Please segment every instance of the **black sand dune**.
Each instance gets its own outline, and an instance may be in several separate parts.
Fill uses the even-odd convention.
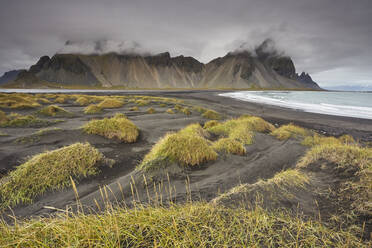
[[[96,210],[108,202],[124,201],[127,205],[133,204],[133,191],[135,191],[134,199],[145,203],[152,199],[161,197],[164,202],[172,201],[183,202],[191,195],[193,200],[204,200],[208,201],[237,185],[246,183],[253,184],[261,179],[268,179],[284,169],[293,168],[298,160],[308,149],[295,140],[279,141],[268,134],[256,133],[253,145],[246,146],[247,152],[246,156],[229,155],[228,157],[220,156],[217,161],[208,163],[192,169],[183,169],[175,165],[167,169],[154,172],[143,173],[135,170],[137,166],[152,146],[157,141],[168,132],[178,130],[191,123],[198,123],[202,124],[208,121],[195,112],[191,115],[176,114],[172,115],[165,113],[166,107],[155,106],[157,113],[153,114],[145,114],[147,107],[141,107],[139,111],[129,111],[127,105],[117,109],[104,110],[103,114],[91,115],[84,115],[83,108],[72,104],[61,104],[65,109],[74,113],[72,117],[62,118],[66,121],[50,126],[59,129],[41,136],[32,141],[32,134],[39,128],[8,128],[4,129],[9,136],[0,137],[0,168],[3,174],[25,161],[28,157],[42,152],[46,150],[53,150],[77,142],[88,142],[100,150],[106,157],[117,161],[112,168],[103,168],[99,175],[80,181],[77,186],[80,202],[89,209]],[[258,105],[218,96],[217,92],[209,91],[173,92],[145,91],[143,95],[172,97],[185,100],[191,104],[205,107],[218,111],[226,118],[236,117],[243,114],[249,114],[260,116],[274,124],[283,124],[291,122],[316,131],[323,134],[338,136],[347,133],[364,142],[372,142],[372,121],[300,112],[271,106]],[[94,135],[87,135],[79,128],[92,118],[101,118],[105,116],[110,116],[118,112],[125,113],[129,119],[135,123],[140,130],[140,138],[136,143],[127,144]],[[49,192],[37,198],[32,205],[18,206],[13,209],[15,215],[19,217],[27,217],[53,213],[57,210],[48,208],[65,209],[67,205],[74,206],[76,202],[75,192],[71,189],[54,192]],[[288,208],[295,208],[294,203],[289,202]],[[109,192],[102,196],[100,189]]]

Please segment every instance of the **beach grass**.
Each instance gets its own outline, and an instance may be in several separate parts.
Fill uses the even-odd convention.
[[[211,201],[215,204],[228,206],[244,204],[245,205],[249,204],[251,208],[260,207],[265,207],[281,202],[288,202],[288,200],[295,198],[295,194],[302,190],[308,190],[310,182],[310,178],[304,173],[297,169],[288,169],[275,174],[273,177],[266,180],[261,179],[253,184],[241,184],[220,195]]]
[[[23,94],[17,93],[9,94],[3,93],[1,94],[0,95],[0,108],[21,109],[31,109],[36,108],[42,106],[37,101],[34,96],[27,94]]]
[[[148,114],[152,114],[156,113],[156,110],[153,108],[151,107],[147,109],[146,112]]]
[[[357,211],[361,213],[371,215],[372,213],[372,198],[370,197],[372,194],[372,148],[366,147],[362,147],[357,144],[351,144],[333,143],[325,142],[314,146],[303,156],[297,165],[300,168],[306,168],[312,170],[320,170],[331,171],[330,173],[339,178],[340,184],[338,188],[339,194],[338,200],[352,201],[351,206]]]
[[[311,135],[311,133],[310,131],[291,123],[286,125],[281,126],[272,132],[271,134],[275,137],[280,140],[286,140],[290,138],[295,138],[300,139],[304,138],[309,135]]]
[[[58,116],[59,117],[64,117],[73,116],[73,113],[70,112],[65,110],[65,109],[56,105],[51,105],[47,106],[38,111],[37,112],[38,115],[40,115],[54,117]]]
[[[99,135],[111,139],[117,139],[123,142],[130,143],[136,142],[139,135],[139,130],[135,124],[128,119],[122,114],[117,114],[111,118],[105,118],[101,120],[93,120],[84,125],[83,129],[86,133]]]
[[[84,108],[84,114],[97,114],[102,112],[102,108],[95,104],[92,104],[88,105],[88,106]]]
[[[0,127],[19,127],[17,128],[26,127],[41,127],[51,125],[53,122],[46,120],[41,119],[36,117],[32,115],[23,115],[15,113],[12,113],[8,115],[7,114],[6,118],[0,116],[1,120],[0,123]]]
[[[98,106],[99,107],[102,109],[119,108],[123,106],[124,104],[124,102],[120,100],[108,98],[109,99],[106,99],[99,103]]]
[[[206,118],[207,119],[216,120],[220,120],[222,117],[219,113],[213,110],[207,110],[203,112],[202,117]]]
[[[170,114],[174,114],[176,113],[172,110],[174,109],[168,109],[167,108],[166,113]]]
[[[42,153],[34,156],[26,162],[16,167],[16,169],[10,172],[0,184],[0,196],[1,202],[0,206],[3,208],[10,206],[14,206],[21,203],[32,203],[35,197],[41,195],[48,190],[56,190],[65,188],[71,185],[70,178],[78,179],[94,175],[98,173],[98,164],[103,161],[104,157],[100,152],[89,144],[76,143],[59,149]]]
[[[157,166],[163,166],[169,163],[176,163],[182,166],[197,166],[209,161],[217,160],[217,154],[209,144],[208,140],[205,139],[202,134],[204,131],[199,124],[192,124],[176,133],[169,133],[155,144],[149,153],[144,158],[140,166],[141,169],[149,170]]]
[[[363,248],[368,247],[368,243],[363,243],[357,236],[340,228],[331,229],[319,221],[309,220],[304,220],[299,217],[291,215],[283,211],[267,211],[260,208],[249,210],[241,208],[233,209],[220,206],[216,206],[206,203],[188,203],[182,205],[178,204],[167,207],[138,207],[134,209],[119,208],[98,214],[61,214],[56,217],[44,217],[20,222],[15,225],[10,225],[3,222],[0,223],[0,246],[17,247],[150,247],[358,247]]]
[[[213,148],[218,152],[226,153],[227,154],[244,155],[246,152],[246,150],[243,144],[237,140],[236,140],[232,138],[221,138],[213,143]]]

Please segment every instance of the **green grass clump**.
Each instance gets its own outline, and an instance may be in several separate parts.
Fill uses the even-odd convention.
[[[139,106],[145,106],[149,104],[149,101],[148,100],[138,99],[140,100],[136,100],[135,103]]]
[[[201,113],[202,114],[207,111],[208,111],[208,109],[198,106],[194,106],[193,109],[194,110],[197,112]]]
[[[48,105],[50,106],[45,107],[37,112],[37,114],[45,116],[49,116],[53,117],[58,116],[71,116],[73,115],[71,112],[67,111],[61,107],[60,107],[56,105]]]
[[[4,112],[0,110],[0,125],[1,125],[5,123],[9,120],[5,112]]]
[[[169,133],[159,141],[155,145],[142,161],[140,168],[146,169],[153,169],[154,167],[161,166],[169,162],[178,164],[182,166],[195,166],[210,161],[217,160],[217,154],[209,144],[209,143],[203,136],[204,131],[199,124],[192,124],[176,133]]]
[[[226,153],[228,154],[243,155],[246,153],[246,150],[243,144],[240,142],[234,139],[230,138],[221,138],[213,143],[213,147],[216,151]]]
[[[118,114],[111,118],[105,118],[101,120],[93,120],[84,125],[83,128],[86,133],[99,135],[110,139],[114,138],[118,139],[123,142],[132,143],[136,141],[139,135],[139,131],[136,125],[125,117],[123,114]]]
[[[211,121],[207,121],[204,125],[203,128],[206,129],[213,127],[219,124],[220,123],[216,120],[209,120]]]
[[[140,109],[136,106],[134,106],[130,108],[129,111],[137,111]]]
[[[202,115],[202,117],[203,117],[207,119],[216,120],[220,120],[222,118],[220,114],[217,112],[213,110],[209,110],[205,111]]]
[[[20,203],[31,203],[35,197],[41,195],[48,190],[56,190],[65,188],[71,185],[70,177],[77,179],[97,174],[99,163],[104,161],[104,156],[96,149],[89,144],[76,143],[72,145],[55,150],[39,154],[34,156],[25,163],[19,166],[14,170],[10,172],[6,179],[0,185],[0,202],[2,208],[16,205]]]
[[[159,104],[160,107],[167,107],[167,104],[163,103]]]
[[[85,106],[89,104],[90,104],[90,100],[86,97],[82,96],[80,97],[78,97],[75,102],[77,104],[82,105],[80,106]]]
[[[49,104],[53,103],[49,100],[45,98],[40,97],[35,99],[38,103],[45,104]]]
[[[370,243],[361,241],[357,236],[340,228],[330,228],[318,221],[305,220],[281,211],[270,212],[259,208],[252,210],[240,208],[232,209],[221,206],[216,206],[206,203],[190,203],[184,205],[174,204],[167,208],[163,207],[138,207],[134,209],[119,208],[98,214],[61,214],[56,217],[42,217],[30,220],[20,221],[15,225],[9,225],[4,222],[0,222],[0,246],[27,247],[161,247],[292,247],[355,247],[368,248]]]
[[[68,97],[64,95],[61,95],[57,97],[54,101],[57,103],[63,104],[67,102],[68,101]]]
[[[185,107],[183,108],[179,111],[186,115],[191,115],[191,112],[189,108]]]
[[[275,129],[273,125],[267,122],[260,117],[248,116],[244,116],[239,118],[226,121],[221,123],[217,123],[217,124],[207,128],[208,131],[216,135],[224,137],[228,137],[239,141],[246,145],[254,143],[253,142],[254,131],[261,132],[267,132],[271,131]]]
[[[331,136],[327,137],[314,133],[314,135],[312,136],[306,136],[302,142],[302,144],[308,146],[322,145],[329,144],[327,145],[348,144],[356,144],[356,142],[352,136],[348,135],[343,135],[338,138],[333,137]]]
[[[332,143],[327,143],[313,146],[301,159],[297,165],[298,167],[303,168],[313,169],[322,164],[319,169],[331,170],[333,175],[339,177],[343,181],[339,187],[338,187],[341,193],[339,198],[347,197],[353,201],[352,206],[357,210],[362,213],[372,214],[372,189],[372,148],[366,147],[361,147],[355,143],[355,145]],[[328,163],[324,165],[324,161],[328,161]]]
[[[40,107],[41,105],[39,104],[34,96],[28,94],[14,93],[12,94],[0,94],[0,106],[1,108],[22,109],[28,109]]]
[[[148,108],[146,112],[149,114],[154,114],[156,112],[154,108],[150,107],[151,108]]]
[[[297,126],[291,123],[287,125],[284,125],[274,130],[271,134],[275,137],[280,140],[286,140],[290,138],[304,138],[312,133],[309,132],[309,131],[303,128]]]
[[[102,108],[101,108],[95,104],[92,104],[88,105],[88,106],[84,108],[84,113],[87,114],[95,114],[100,113],[102,112]]]
[[[51,124],[52,124],[52,122],[45,120],[40,119],[32,115],[22,115],[13,113],[7,116],[7,120],[3,122],[0,122],[0,127],[38,127],[47,126]]]
[[[171,114],[175,114],[175,113],[172,109],[168,109],[167,108],[166,113]]]
[[[99,103],[98,106],[99,107],[103,109],[114,108],[119,108],[123,106],[124,104],[124,102],[120,100],[112,99],[108,98],[110,99],[106,99]]]

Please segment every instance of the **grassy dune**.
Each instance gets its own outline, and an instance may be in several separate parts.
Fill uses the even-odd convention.
[[[251,157],[247,156],[248,146],[255,142],[255,133],[260,132],[269,140],[278,143],[293,143],[302,149],[307,149],[298,162],[284,167],[289,168],[277,173],[273,173],[263,179],[257,178],[251,183],[236,184],[209,202],[194,202],[190,200],[180,204],[171,202],[166,206],[157,204],[144,206],[136,201],[133,208],[108,204],[108,209],[95,214],[65,212],[53,216],[8,223],[0,220],[0,247],[221,247],[372,247],[371,241],[364,235],[371,226],[372,206],[372,148],[357,142],[349,135],[338,137],[326,137],[301,127],[290,124],[276,128],[261,118],[247,115],[227,120],[218,112],[171,98],[144,96],[101,96],[50,94],[0,94],[0,117],[0,127],[37,127],[52,123],[24,113],[25,109],[45,116],[65,116],[64,104],[73,104],[75,108],[79,107],[87,114],[100,114],[105,109],[123,108],[118,111],[137,111],[141,108],[141,114],[148,113],[168,114],[172,118],[180,116],[185,120],[189,115],[199,118],[201,123],[205,122],[203,127],[198,123],[191,124],[176,132],[166,133],[139,162],[136,173],[146,173],[175,164],[190,171],[213,165],[214,161],[230,163],[229,159],[236,158],[248,163]],[[83,178],[99,174],[100,166],[109,163],[102,153],[88,143],[76,143],[59,149],[35,155],[0,179],[0,210],[22,204],[30,204],[46,192],[70,187]],[[122,113],[109,118],[91,120],[81,127],[84,132],[129,143],[136,142],[139,136],[139,128]],[[291,204],[309,203],[303,197],[308,194],[316,199],[326,199],[337,207],[325,210],[333,214],[332,221],[320,215],[323,208],[315,209],[317,217],[302,215],[291,208]],[[14,139],[15,143],[31,143],[46,134],[51,134],[62,129],[55,128],[29,132],[27,136]],[[294,139],[294,142],[277,142],[270,135],[280,140]],[[16,110],[20,113],[8,113]]]
[[[184,205],[174,205],[168,208],[158,207],[151,207],[131,209],[119,208],[102,214],[92,215],[79,214],[70,216],[64,215],[57,218],[42,218],[11,226],[0,222],[0,245],[15,247],[147,247],[368,247],[368,244],[364,244],[355,236],[346,230],[329,228],[318,221],[306,220],[281,212],[268,212],[259,208],[250,211],[243,209],[231,209],[203,203],[192,203]]]
[[[117,114],[111,118],[105,118],[101,120],[93,120],[84,125],[83,128],[84,131],[89,134],[94,134],[98,135],[103,136],[110,139],[115,138],[119,140],[124,142],[131,143],[136,141],[139,135],[139,131],[137,127],[129,120],[122,114]]]
[[[42,194],[48,190],[55,190],[64,188],[71,185],[70,177],[77,179],[94,175],[98,173],[98,166],[103,162],[104,158],[100,152],[89,144],[78,143],[55,150],[36,155],[29,160],[12,171],[4,178],[0,185],[0,207],[3,208],[21,203],[31,203],[35,197]]]

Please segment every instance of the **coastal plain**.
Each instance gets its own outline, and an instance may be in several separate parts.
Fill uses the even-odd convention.
[[[295,217],[304,230],[287,230],[290,235],[282,240],[273,240],[274,244],[289,245],[332,245],[350,242],[351,247],[369,247],[372,229],[371,208],[372,120],[323,115],[246,102],[218,95],[223,91],[204,90],[165,91],[155,90],[139,92],[91,93],[51,94],[0,93],[0,119],[0,207],[3,219],[0,229],[0,244],[7,242],[19,242],[23,239],[13,239],[3,230],[12,230],[15,217],[19,221],[31,218],[60,219],[67,212],[82,218],[95,214],[115,213],[122,211],[161,211],[165,214],[170,210],[175,225],[189,214],[177,216],[177,211],[218,211],[226,209],[258,214],[254,211],[264,211],[275,218],[284,213],[287,220]],[[138,243],[131,243],[126,235],[112,238],[124,246],[144,246],[164,241],[163,234],[157,233]],[[319,229],[308,229],[309,220],[320,225]],[[209,223],[208,229],[219,231],[217,223]],[[275,227],[266,227],[261,231],[267,235]],[[17,235],[23,236],[27,229],[18,228]],[[289,224],[284,222],[277,227],[282,231]],[[55,175],[56,180],[47,181],[48,175]],[[209,233],[198,244],[206,244]],[[239,246],[236,240],[224,245]],[[222,240],[214,239],[215,245],[222,245]],[[246,236],[241,241],[244,245],[249,243]],[[46,178],[37,181],[41,173]],[[168,245],[177,243],[175,238]],[[293,241],[291,235],[299,235]],[[265,244],[262,240],[256,244]]]

